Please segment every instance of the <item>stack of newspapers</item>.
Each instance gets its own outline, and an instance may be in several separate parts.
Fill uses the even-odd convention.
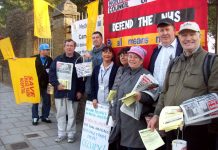
[[[216,93],[213,93],[209,94],[192,98],[183,102],[180,106],[182,109],[184,114],[185,122],[186,125],[197,124],[201,123],[203,121],[207,121],[213,118],[217,118],[218,116],[218,96]]]

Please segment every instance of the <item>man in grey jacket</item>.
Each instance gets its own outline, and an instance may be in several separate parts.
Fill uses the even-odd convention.
[[[103,43],[103,38],[101,32],[97,31],[96,31],[94,32],[93,32],[92,36],[93,46],[94,44],[93,50],[89,53],[87,53],[83,56],[87,59],[91,59],[91,60],[93,64],[93,69],[96,66],[101,64],[102,62],[102,49],[106,46]],[[85,85],[85,92],[87,95],[87,99],[90,100],[91,100],[91,77],[87,77],[87,79]]]

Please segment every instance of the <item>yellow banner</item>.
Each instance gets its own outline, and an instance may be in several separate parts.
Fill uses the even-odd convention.
[[[18,58],[14,60],[12,59],[8,59],[10,71],[11,75],[12,83],[14,91],[16,102],[18,104],[26,102],[29,103],[39,103],[40,101],[40,95],[39,88],[38,79],[35,67],[35,58]]]
[[[1,40],[0,41],[0,49],[4,58],[4,60],[11,59],[9,58],[14,58],[15,57],[13,48],[11,42],[10,38],[9,37]]]
[[[159,40],[158,33],[151,33],[149,34],[135,35],[129,36],[125,36],[118,38],[114,38],[110,39],[112,43],[112,47],[114,48],[126,46],[144,45],[151,45],[158,44],[159,42]],[[201,45],[204,46],[205,46],[205,30],[201,30]]]
[[[51,38],[51,37],[50,20],[48,10],[48,3],[46,1],[42,0],[33,0],[34,2],[34,35],[40,38]]]
[[[92,48],[92,34],[95,30],[96,28],[96,24],[98,13],[98,9],[99,1],[97,0],[93,2],[92,2],[89,4],[87,6],[88,19],[87,26],[87,31],[86,40],[87,50],[91,50]]]

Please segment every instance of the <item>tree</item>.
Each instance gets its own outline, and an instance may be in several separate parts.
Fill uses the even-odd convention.
[[[0,3],[0,28],[5,27],[6,18],[6,14],[10,11],[14,9],[19,8],[22,10],[27,11],[32,9],[33,7],[33,0],[15,0],[17,1],[13,0],[2,0]],[[44,0],[50,3],[51,4],[55,5],[59,4],[62,0]]]

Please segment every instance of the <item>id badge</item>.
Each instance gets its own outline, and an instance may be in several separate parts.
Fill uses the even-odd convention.
[[[49,69],[46,69],[46,71],[49,75]]]
[[[104,91],[104,85],[99,85],[99,90]]]

